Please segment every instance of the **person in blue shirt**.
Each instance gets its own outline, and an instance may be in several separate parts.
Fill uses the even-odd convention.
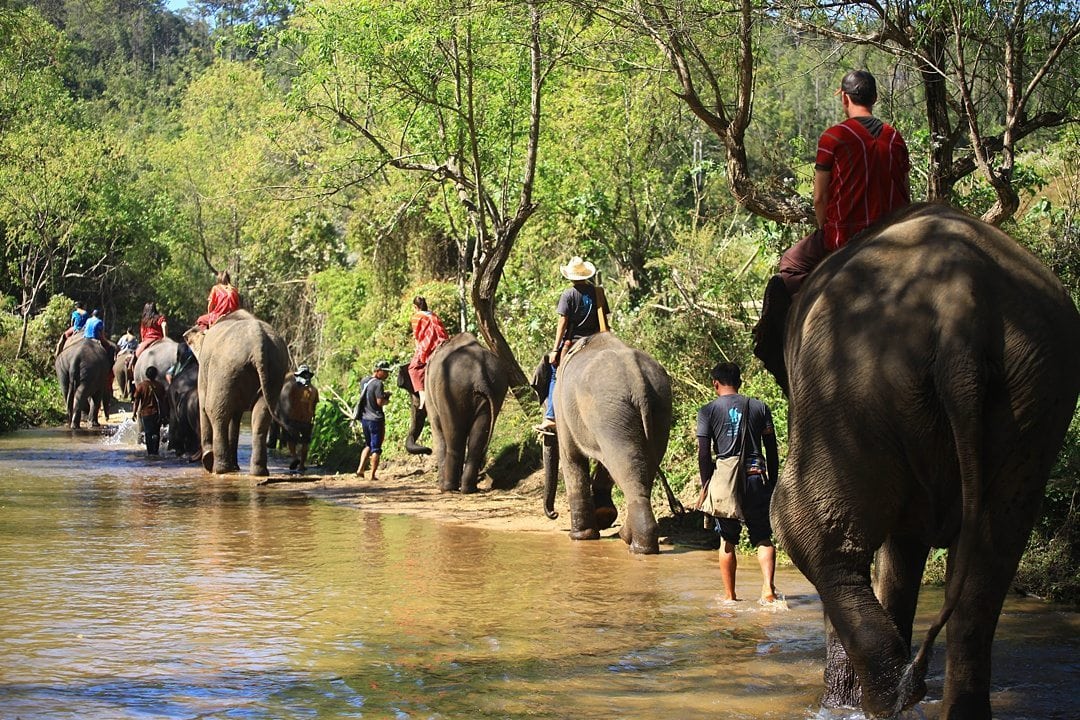
[[[86,321],[83,327],[83,334],[86,339],[95,339],[104,344],[105,339],[104,334],[103,320],[101,318],[101,311],[98,309],[94,309],[89,317]]]
[[[69,326],[62,335],[57,344],[55,350],[57,356],[64,349],[67,339],[78,333],[83,332],[84,326],[89,316],[82,301],[76,301],[74,309],[71,314]]]

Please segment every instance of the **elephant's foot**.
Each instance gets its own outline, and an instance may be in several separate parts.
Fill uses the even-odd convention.
[[[617,508],[613,506],[602,506],[596,508],[595,516],[599,530],[611,528],[614,524],[618,516]]]
[[[215,471],[214,455],[212,451],[206,451],[202,453],[201,461],[205,471],[211,473]]]
[[[619,535],[624,542],[629,546],[629,552],[636,554],[660,554],[658,539],[655,536],[648,538],[643,542],[639,540],[632,530],[628,523],[624,523],[619,531]]]
[[[472,494],[478,492],[478,487],[474,484],[472,485],[463,485],[460,490],[461,494]]]
[[[572,540],[598,540],[600,537],[599,529],[591,528],[580,530],[573,530],[569,533]]]
[[[862,699],[861,690],[853,667],[840,641],[834,636],[830,636],[827,640],[826,662],[824,671],[825,691],[820,701],[825,708],[859,707]]]
[[[249,471],[249,475],[260,477],[264,477],[269,475],[269,471],[267,465],[261,465],[259,466],[252,466]]]

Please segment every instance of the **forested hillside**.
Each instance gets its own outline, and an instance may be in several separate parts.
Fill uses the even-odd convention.
[[[202,312],[216,270],[230,270],[246,306],[283,333],[295,363],[311,364],[323,394],[312,458],[329,465],[355,463],[356,447],[344,411],[376,359],[404,360],[410,355],[409,300],[422,293],[453,330],[473,330],[510,363],[521,386],[554,336],[560,265],[579,254],[600,267],[618,334],[658,358],[675,382],[676,423],[665,467],[677,486],[696,479],[693,417],[710,395],[707,371],[721,358],[743,365],[749,391],[770,403],[783,438],[784,396],[749,351],[759,299],[781,251],[810,230],[814,151],[820,131],[843,116],[834,91],[846,69],[868,67],[877,76],[882,97],[875,112],[902,131],[912,152],[914,198],[948,201],[1001,226],[1050,265],[1076,299],[1080,295],[1080,97],[1080,9],[1074,1],[879,3],[707,2],[363,0],[199,0],[174,13],[160,0],[0,0],[0,358],[0,428],[56,421],[60,402],[49,355],[76,299],[102,309],[112,337],[135,325],[144,302],[157,301],[176,336]],[[1080,424],[1075,420],[1018,583],[1036,593],[1076,601],[1080,593]],[[520,387],[500,422],[497,448],[530,462],[538,454],[530,427],[540,408]],[[389,435],[401,438],[407,420],[405,402],[390,405]]]

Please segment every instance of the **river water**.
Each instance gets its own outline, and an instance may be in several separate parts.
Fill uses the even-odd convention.
[[[259,486],[244,476],[214,478],[172,459],[148,461],[130,441],[40,429],[0,438],[0,718],[173,718],[818,718],[823,652],[820,603],[811,586],[793,569],[777,573],[787,608],[765,609],[753,602],[721,603],[715,552],[666,547],[659,557],[631,557],[620,540],[575,544],[563,536],[518,535],[436,523],[406,516],[372,515],[318,501],[287,485]],[[1034,600],[1010,599],[995,645],[995,710],[997,718],[1080,718],[1080,616]],[[755,560],[746,557],[740,565],[739,593],[755,599],[760,580]],[[919,613],[922,629],[940,605],[941,592],[929,588]],[[940,659],[929,679],[931,697],[941,697]],[[930,700],[908,716],[937,718],[937,703]]]

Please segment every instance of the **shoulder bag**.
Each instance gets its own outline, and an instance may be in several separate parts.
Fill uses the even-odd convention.
[[[696,508],[713,517],[741,519],[743,490],[746,476],[745,466],[747,429],[750,422],[748,397],[742,417],[739,438],[740,451],[738,455],[716,459],[713,473],[702,489]]]

